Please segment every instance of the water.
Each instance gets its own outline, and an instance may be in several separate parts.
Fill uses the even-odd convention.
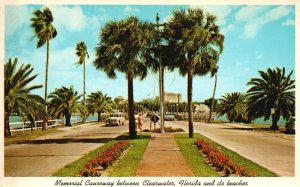
[[[23,122],[22,118],[20,116],[16,116],[12,115],[14,116],[10,116],[10,126],[11,129],[22,128],[23,126],[23,124],[21,123],[15,124],[11,124],[12,123]],[[97,121],[98,119],[98,114],[93,114],[95,115],[91,115],[87,118],[86,122],[93,121]],[[82,117],[81,119],[80,115],[72,115],[71,118],[71,123],[75,122],[75,117],[77,122],[81,122],[82,121]],[[103,119],[108,115],[103,115],[103,113],[101,119]],[[27,119],[26,121],[28,121]]]
[[[254,119],[253,123],[260,124],[270,124],[271,126],[272,120],[270,119],[265,121],[264,118],[259,118],[255,120]],[[22,122],[22,119],[18,116],[10,116],[10,123],[17,122]],[[86,121],[97,121],[98,119],[98,114],[94,114],[89,116]],[[76,118],[78,123],[82,121],[82,118],[78,115],[72,115],[72,118]],[[285,123],[286,121],[281,117],[278,122],[278,125],[285,125]],[[223,116],[215,118],[218,120],[222,120],[228,122],[228,119],[224,116]],[[102,119],[105,118],[104,114],[102,114]]]
[[[252,123],[259,124],[267,124],[271,125],[272,123],[271,117],[270,119],[265,121],[264,118],[257,118],[259,119],[254,119],[256,120],[252,121]],[[287,120],[284,120],[281,116],[278,122],[278,125],[285,125],[286,121]],[[224,121],[229,122],[227,118],[224,116],[219,116],[221,117],[217,117],[216,120],[220,120]]]
[[[10,116],[10,123],[19,122],[23,122],[21,117],[19,116]],[[98,114],[93,114],[95,115],[90,115],[87,119],[86,121],[97,121],[98,117]],[[71,118],[76,118],[77,120],[77,122],[81,122],[82,121],[82,117],[81,119],[80,115],[72,115]]]

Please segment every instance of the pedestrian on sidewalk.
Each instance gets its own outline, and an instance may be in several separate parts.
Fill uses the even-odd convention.
[[[139,113],[138,122],[138,127],[140,130],[140,132],[143,132],[142,128],[143,126],[143,118],[141,113]]]
[[[150,130],[151,132],[152,122],[154,125],[154,131],[155,129],[156,123],[159,122],[159,116],[155,113],[153,113],[150,119]]]

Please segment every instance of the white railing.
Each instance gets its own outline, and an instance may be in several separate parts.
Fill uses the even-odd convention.
[[[27,122],[16,122],[10,123],[10,127],[11,131],[20,131],[29,130],[31,129],[31,122],[29,121],[25,121]],[[64,124],[65,124],[65,118],[61,119],[48,120],[48,125],[46,126],[51,127],[60,126]],[[32,128],[35,129],[42,128],[44,121],[40,120],[38,121],[34,121],[34,126]],[[70,118],[71,124],[77,124],[77,118]]]

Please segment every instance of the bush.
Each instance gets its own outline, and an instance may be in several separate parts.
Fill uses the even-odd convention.
[[[250,177],[254,177],[256,176],[256,172],[254,171],[249,171],[247,170],[243,167],[237,166],[233,161],[232,162],[228,156],[219,151],[214,147],[208,144],[208,143],[201,139],[199,139],[195,141],[195,144],[198,148],[200,150],[206,155],[207,155],[207,160],[215,167],[217,171],[223,171],[227,177],[228,176],[232,174],[234,174],[236,176],[243,176]]]
[[[113,162],[119,158],[122,154],[123,150],[124,151],[130,146],[128,142],[126,141],[119,141],[119,142],[110,147],[103,151],[97,154],[96,158],[94,158],[88,161],[85,165],[83,170],[81,171],[80,172],[79,176],[85,176],[83,177],[94,176],[101,176],[101,170],[105,170],[106,169],[113,164]]]

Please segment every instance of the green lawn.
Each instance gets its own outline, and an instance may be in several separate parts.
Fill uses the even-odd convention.
[[[125,140],[129,141],[132,146],[129,149],[124,156],[123,155],[117,164],[113,166],[112,170],[110,173],[111,176],[135,176],[136,169],[139,162],[141,160],[149,141],[150,135],[145,133],[138,134],[138,135],[136,139],[130,139],[129,140],[128,135],[123,135],[114,140],[108,142],[79,159],[68,165],[60,170],[51,176],[67,177],[66,176],[74,177],[78,175],[80,171],[83,167],[86,162],[93,158],[100,152],[104,150],[118,142],[118,140]]]
[[[138,134],[138,138],[136,139],[130,139],[128,140],[132,146],[130,148],[126,154],[120,159],[118,164],[114,167],[110,173],[110,176],[117,177],[122,176],[126,177],[135,176],[137,168],[138,165],[141,160],[149,142],[150,134],[142,133],[143,134]]]
[[[203,159],[201,154],[194,145],[194,143],[195,139],[199,138],[199,134],[195,134],[195,138],[194,139],[190,138],[188,138],[188,134],[184,133],[185,134],[180,133],[182,134],[175,134],[175,139],[185,159],[190,167],[192,171],[195,176],[210,177],[212,177],[219,176],[217,172],[210,166]]]
[[[218,150],[229,156],[231,160],[235,162],[238,165],[247,168],[248,170],[252,170],[256,171],[257,176],[266,177],[272,177],[277,176],[276,174],[261,166],[244,157],[233,151],[211,140],[204,136],[197,133],[195,133],[193,139],[188,138],[188,134],[179,134],[175,135],[175,139],[183,154],[185,158],[189,164],[195,176],[215,176],[211,170],[206,168],[205,168],[203,159],[195,146],[192,146],[194,141],[200,138],[204,140],[209,143],[209,144],[218,148]],[[198,156],[200,159],[195,158]]]

